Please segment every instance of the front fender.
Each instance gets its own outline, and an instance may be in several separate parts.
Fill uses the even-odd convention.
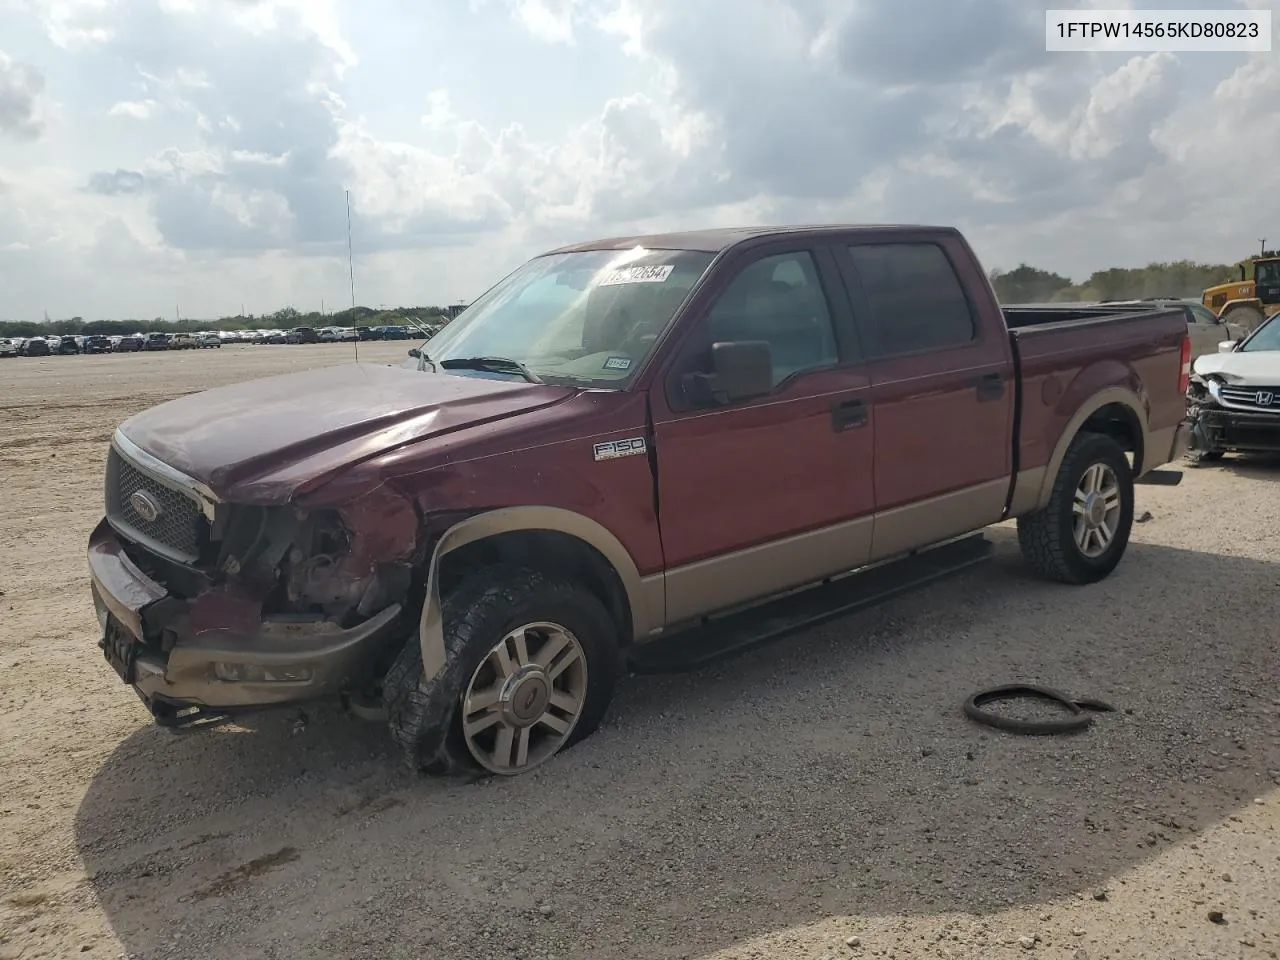
[[[462,520],[451,527],[437,540],[428,563],[424,598],[419,631],[424,675],[429,679],[435,678],[446,664],[439,576],[441,562],[446,555],[466,545],[492,536],[519,531],[553,531],[575,537],[597,550],[613,568],[623,586],[630,609],[634,641],[642,641],[662,626],[665,618],[665,585],[663,576],[642,577],[633,559],[618,538],[596,521],[570,510],[546,506],[515,506],[488,511]]]

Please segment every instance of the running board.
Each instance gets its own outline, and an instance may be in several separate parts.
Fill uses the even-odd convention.
[[[629,650],[629,667],[637,674],[682,673],[715,662],[804,628],[810,627],[876,604],[968,568],[988,559],[994,547],[980,532],[900,559],[790,594],[776,600],[662,636]]]

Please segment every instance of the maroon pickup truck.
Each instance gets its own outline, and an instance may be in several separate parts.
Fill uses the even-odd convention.
[[[603,717],[619,674],[655,648],[690,649],[720,624],[768,622],[771,608],[929,554],[1012,517],[1026,561],[1043,576],[1076,585],[1101,580],[1121,561],[1134,515],[1134,481],[1182,454],[1190,340],[1180,311],[1157,307],[1001,308],[972,250],[954,228],[825,226],[718,230],[601,240],[534,257],[494,286],[400,366],[351,364],[227,386],[168,402],[130,418],[114,433],[106,471],[106,513],[87,550],[105,657],[162,724],[189,724],[236,711],[335,697],[385,720],[415,768],[434,773],[478,768],[503,775],[526,771],[591,733]]]

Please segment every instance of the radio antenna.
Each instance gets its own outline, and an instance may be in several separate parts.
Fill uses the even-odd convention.
[[[356,303],[354,285],[353,254],[350,201],[349,190],[346,190],[347,230],[350,292],[351,296],[352,317],[353,331],[356,325]],[[358,346],[359,334],[356,330],[356,337],[353,343],[355,362],[359,363],[358,356]]]

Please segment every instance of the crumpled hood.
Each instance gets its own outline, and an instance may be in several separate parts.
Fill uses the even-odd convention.
[[[1205,354],[1197,358],[1193,366],[1194,373],[1201,377],[1216,373],[1230,383],[1245,386],[1280,386],[1280,351],[1258,351],[1254,352],[1219,354]]]
[[[574,395],[572,388],[429,373],[382,365],[346,364],[229,385],[175,399],[144,411],[125,421],[119,428],[130,441],[181,472],[206,484],[218,495],[241,502],[278,503],[318,485],[344,467],[402,445],[542,408]]]

